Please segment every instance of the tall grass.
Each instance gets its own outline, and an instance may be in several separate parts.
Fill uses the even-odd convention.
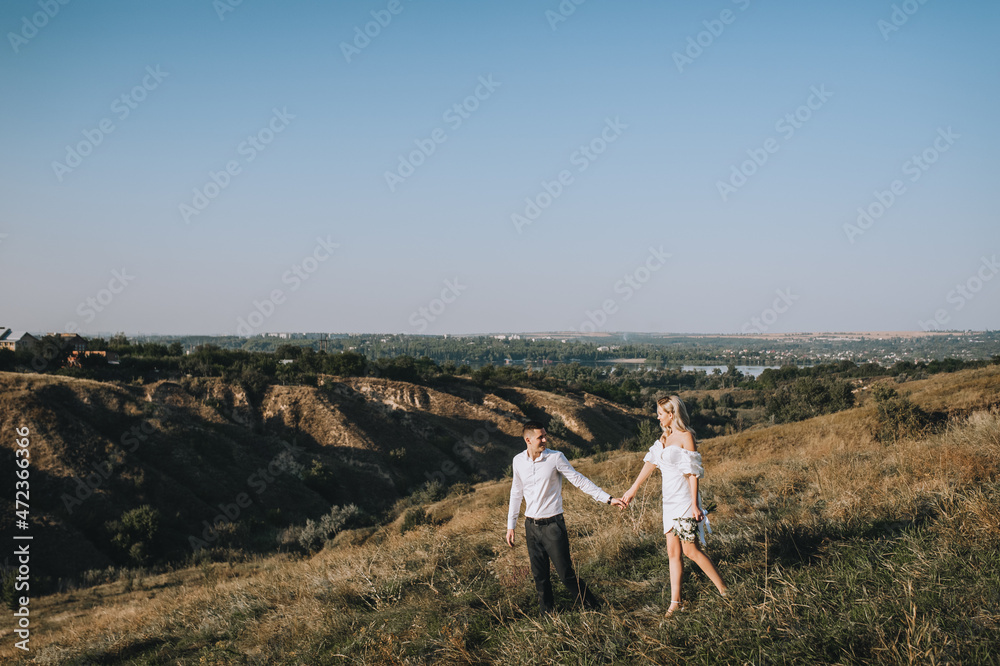
[[[474,492],[426,505],[428,522],[400,529],[405,517],[376,530],[344,531],[313,557],[282,556],[236,564],[218,563],[147,578],[127,591],[113,583],[40,600],[38,615],[46,619],[35,653],[35,663],[326,664],[460,663],[465,664],[991,664],[1000,663],[1000,412],[984,410],[954,419],[936,434],[885,444],[872,439],[872,408],[858,408],[804,422],[709,440],[702,444],[708,475],[702,486],[715,531],[707,549],[730,587],[725,600],[694,566],[685,569],[686,610],[664,619],[670,588],[656,481],[649,482],[626,513],[598,504],[569,486],[563,495],[576,569],[608,603],[600,612],[578,610],[556,582],[558,615],[539,617],[520,527],[513,550],[503,543],[509,480],[480,484]],[[604,461],[577,460],[576,467],[615,494],[625,491],[640,468],[642,453],[610,452]],[[6,637],[0,658],[13,656]]]

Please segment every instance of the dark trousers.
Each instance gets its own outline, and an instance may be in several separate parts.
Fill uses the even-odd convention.
[[[554,611],[553,593],[550,577],[550,561],[555,567],[557,574],[574,598],[574,603],[581,603],[588,608],[597,608],[601,603],[588,589],[585,583],[576,576],[570,557],[568,535],[562,514],[538,521],[528,518],[525,522],[526,543],[533,577],[535,582],[540,608],[543,613]]]

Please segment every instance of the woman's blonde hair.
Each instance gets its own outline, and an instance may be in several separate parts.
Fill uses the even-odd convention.
[[[657,399],[657,405],[663,408],[666,412],[674,414],[674,419],[672,428],[684,432],[689,432],[693,438],[697,440],[696,432],[690,427],[690,418],[684,402],[676,395]]]

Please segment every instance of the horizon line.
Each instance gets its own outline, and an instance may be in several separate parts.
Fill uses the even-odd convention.
[[[242,338],[248,340],[259,338],[278,337],[282,335],[320,335],[344,337],[363,336],[384,336],[422,338],[467,337],[492,337],[507,336],[565,338],[601,338],[631,336],[672,338],[715,337],[742,339],[768,339],[813,336],[862,336],[915,337],[969,335],[992,333],[997,329],[949,329],[928,331],[849,330],[831,331],[808,331],[773,333],[741,333],[699,332],[693,333],[634,331],[583,332],[554,330],[550,331],[498,331],[475,333],[466,332],[458,333],[417,334],[402,332],[379,332],[269,331],[247,336],[230,333],[174,333],[110,331],[91,333],[76,331],[78,335],[102,338],[123,334],[127,337],[191,337]],[[62,334],[52,331],[35,333],[28,331],[37,337]]]

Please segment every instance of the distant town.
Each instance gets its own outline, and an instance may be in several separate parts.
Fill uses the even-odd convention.
[[[0,366],[13,369],[13,354],[33,359],[37,370],[39,356],[73,366],[92,356],[110,364],[119,363],[119,351],[131,344],[161,345],[172,355],[187,355],[205,346],[254,352],[281,352],[295,346],[329,354],[352,352],[373,359],[407,356],[476,367],[487,365],[540,365],[576,363],[587,365],[641,364],[666,368],[688,365],[770,367],[811,365],[847,361],[859,364],[874,363],[888,367],[900,362],[927,362],[954,359],[965,361],[985,360],[1000,356],[1000,331],[904,332],[838,332],[755,335],[542,332],[538,333],[498,333],[486,335],[437,335],[316,333],[282,332],[266,333],[249,337],[188,335],[178,336],[115,333],[85,337],[80,334],[32,332],[0,326],[0,355],[11,354]]]

